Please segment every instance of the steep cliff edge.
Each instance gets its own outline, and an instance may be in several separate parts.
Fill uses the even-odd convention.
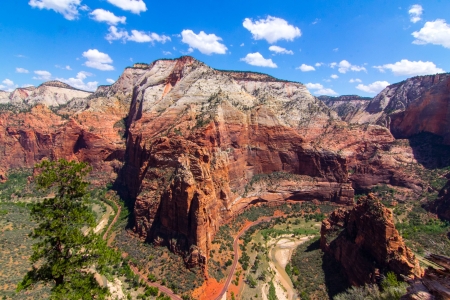
[[[450,126],[449,122],[450,118],[450,73],[442,74],[422,76],[410,78],[402,82],[390,85],[383,90],[371,101],[364,107],[359,108],[358,112],[354,113],[348,117],[348,121],[352,123],[366,123],[382,125],[390,129],[393,135],[397,138],[408,138],[419,133],[426,132],[434,134],[443,138],[443,143],[450,146]]]
[[[336,97],[326,96],[319,96],[318,99],[324,102],[328,107],[336,112],[342,120],[348,122],[354,117],[356,113],[362,109],[366,108],[369,103],[373,98],[367,97],[363,97],[355,95],[344,95]]]
[[[414,154],[410,146],[397,142],[387,128],[377,125],[361,125],[344,122],[322,102],[310,94],[304,85],[274,78],[261,73],[220,71],[213,69],[191,57],[183,57],[173,60],[157,60],[150,64],[137,64],[126,69],[118,80],[111,86],[100,86],[95,93],[82,92],[57,82],[52,82],[33,88],[2,94],[9,103],[0,105],[0,180],[5,178],[8,168],[30,167],[44,158],[53,159],[62,158],[89,161],[94,167],[93,179],[95,184],[114,182],[123,189],[134,202],[134,229],[142,238],[169,246],[172,250],[183,254],[190,265],[204,261],[211,242],[220,225],[249,205],[259,202],[281,203],[288,200],[319,200],[345,204],[353,202],[354,189],[365,191],[380,183],[404,186],[415,191],[423,190],[419,179],[405,170],[404,164],[414,162]],[[35,96],[38,89],[45,91],[39,101]],[[12,94],[17,94],[21,100],[11,101]]]
[[[392,213],[379,202],[380,201],[370,194],[359,199],[357,205],[352,209],[348,211],[341,209],[336,210],[322,223],[321,234],[321,249],[340,262],[347,277],[352,285],[362,285],[376,282],[380,274],[389,270],[410,278],[423,276],[423,271],[413,253],[405,245],[402,238],[394,226]]]

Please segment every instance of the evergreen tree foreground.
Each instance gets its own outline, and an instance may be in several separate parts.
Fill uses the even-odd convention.
[[[34,178],[38,189],[54,195],[32,205],[31,212],[32,219],[37,222],[37,226],[30,235],[37,241],[33,246],[33,252],[31,258],[32,268],[18,285],[17,291],[32,288],[36,283],[52,284],[51,299],[104,299],[108,294],[108,290],[104,287],[100,286],[94,276],[96,273],[103,274],[108,265],[118,263],[120,259],[119,254],[109,248],[99,235],[92,233],[95,226],[95,216],[88,205],[89,197],[87,190],[89,183],[84,179],[92,169],[87,163],[61,160],[55,161],[44,161],[36,165],[38,173]]]

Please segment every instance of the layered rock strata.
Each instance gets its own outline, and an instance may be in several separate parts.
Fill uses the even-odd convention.
[[[351,210],[339,209],[330,214],[329,218],[323,221],[321,231],[321,246],[322,250],[333,257],[340,263],[345,274],[352,285],[363,285],[367,283],[375,283],[381,274],[389,270],[409,278],[421,277],[424,273],[411,250],[405,246],[402,238],[395,228],[391,211],[384,207],[373,195],[373,193],[359,199],[357,205]]]

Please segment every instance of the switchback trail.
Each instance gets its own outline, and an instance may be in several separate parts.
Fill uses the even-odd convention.
[[[249,229],[254,226],[263,222],[268,222],[273,218],[277,218],[281,216],[272,216],[270,217],[264,217],[250,224],[249,224],[242,229],[236,237],[233,243],[234,257],[233,263],[224,286],[221,292],[217,298],[216,296],[216,300],[221,300],[223,296],[227,291],[230,284],[236,268],[238,262],[239,256],[238,249],[238,245],[240,237]]]
[[[140,272],[139,271],[137,267],[135,266],[130,262],[129,265],[134,274],[139,276],[148,286],[156,287],[157,288],[162,292],[164,293],[172,299],[177,300],[182,300],[182,298],[175,294],[173,291],[166,287],[156,283],[152,282],[150,282],[146,276]],[[122,207],[114,200],[112,200],[115,204],[118,209],[115,217],[111,223],[103,236],[103,240],[106,240],[109,232],[117,221],[120,215]]]

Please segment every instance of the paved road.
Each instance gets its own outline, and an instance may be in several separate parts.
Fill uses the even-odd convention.
[[[238,246],[240,237],[249,229],[253,226],[254,226],[263,222],[267,222],[274,218],[281,217],[279,216],[274,216],[270,217],[265,217],[258,220],[248,225],[241,230],[235,239],[233,244],[234,254],[234,260],[230,271],[224,286],[221,292],[217,298],[216,296],[216,300],[221,300],[224,294],[226,293],[231,282],[239,259]]]

